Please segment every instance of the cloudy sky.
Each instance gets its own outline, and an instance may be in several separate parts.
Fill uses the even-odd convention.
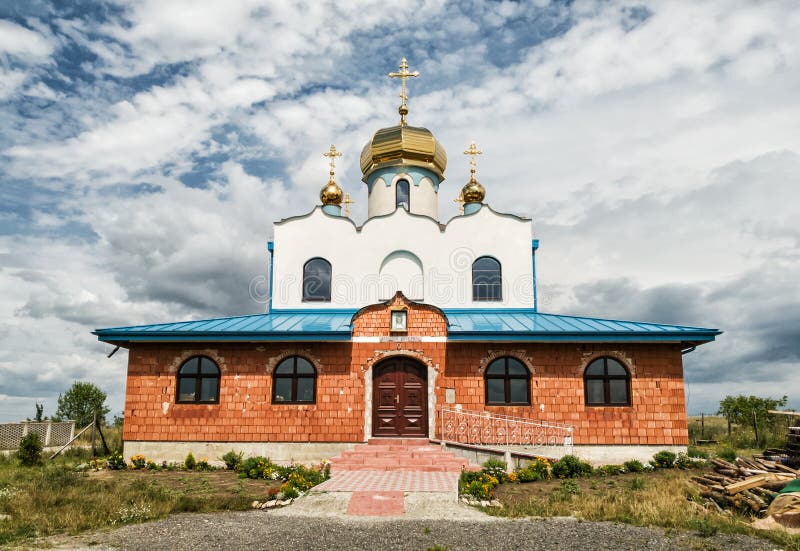
[[[251,298],[250,283],[266,274],[266,243],[275,219],[311,210],[328,173],[322,154],[333,141],[343,153],[337,179],[356,201],[353,217],[364,220],[367,195],[358,170],[359,150],[377,128],[396,124],[397,86],[385,77],[403,55],[423,76],[410,84],[410,123],[430,127],[451,155],[439,209],[442,220],[457,213],[451,199],[468,178],[468,161],[460,153],[473,138],[484,151],[478,172],[492,207],[532,217],[541,246],[538,265],[542,311],[718,327],[726,334],[685,357],[689,412],[712,412],[726,393],[789,394],[791,406],[800,407],[800,219],[800,13],[795,2],[470,2],[416,1],[318,2],[161,0],[68,2],[59,7],[40,0],[1,0],[0,17],[0,422],[32,416],[36,400],[52,415],[57,395],[76,380],[93,381],[108,392],[113,411],[122,410],[126,351],[106,359],[111,349],[89,334],[93,328],[262,312],[265,304]]]

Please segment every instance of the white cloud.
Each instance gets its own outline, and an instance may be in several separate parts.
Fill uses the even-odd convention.
[[[21,86],[27,78],[27,73],[23,71],[9,70],[0,67],[0,100],[4,100],[12,96]]]
[[[19,57],[35,61],[40,61],[47,58],[53,53],[55,46],[51,38],[7,20],[0,19],[0,54],[5,54]]]

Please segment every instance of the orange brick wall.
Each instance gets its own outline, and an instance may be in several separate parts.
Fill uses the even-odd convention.
[[[388,305],[378,305],[363,309],[354,321],[354,337],[378,338],[380,342],[312,343],[244,343],[134,344],[130,348],[125,415],[124,440],[238,442],[355,442],[364,440],[365,402],[365,378],[370,367],[389,355],[402,354],[414,357],[438,373],[435,390],[437,406],[445,403],[445,389],[454,388],[457,402],[469,410],[481,410],[574,425],[576,444],[643,444],[684,445],[688,443],[680,346],[676,344],[551,344],[422,342],[421,337],[444,337],[448,327],[439,309],[411,303],[397,296],[392,303],[407,306],[409,331],[403,335],[390,334]],[[582,370],[592,358],[609,353],[631,368],[632,407],[585,407]],[[531,370],[531,406],[485,406],[483,370],[492,358],[507,354],[520,358]],[[316,404],[271,404],[271,371],[281,358],[297,353],[310,359],[318,368]],[[205,354],[217,361],[222,370],[219,405],[175,404],[176,372],[183,360],[194,354]]]

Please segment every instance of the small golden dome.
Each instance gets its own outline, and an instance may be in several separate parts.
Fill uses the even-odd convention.
[[[447,163],[447,156],[443,147],[428,129],[420,127],[414,127],[406,125],[400,125],[378,130],[370,141],[364,148],[361,154],[360,165],[365,183],[368,176],[377,169],[393,166],[416,166],[430,170],[438,176],[440,181],[444,181],[444,173]]]
[[[320,198],[323,205],[341,205],[343,198],[343,191],[335,181],[332,178],[320,192]]]
[[[473,176],[466,185],[462,188],[461,197],[464,203],[482,203],[485,197],[485,189]]]

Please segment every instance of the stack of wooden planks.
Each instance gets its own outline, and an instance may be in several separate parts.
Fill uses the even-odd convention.
[[[727,509],[733,509],[758,515],[763,514],[772,500],[783,487],[800,475],[800,471],[791,468],[779,463],[758,458],[748,459],[739,457],[732,463],[716,458],[708,460],[713,470],[700,476],[695,476],[690,479],[701,487],[700,493],[708,505],[722,512]]]

